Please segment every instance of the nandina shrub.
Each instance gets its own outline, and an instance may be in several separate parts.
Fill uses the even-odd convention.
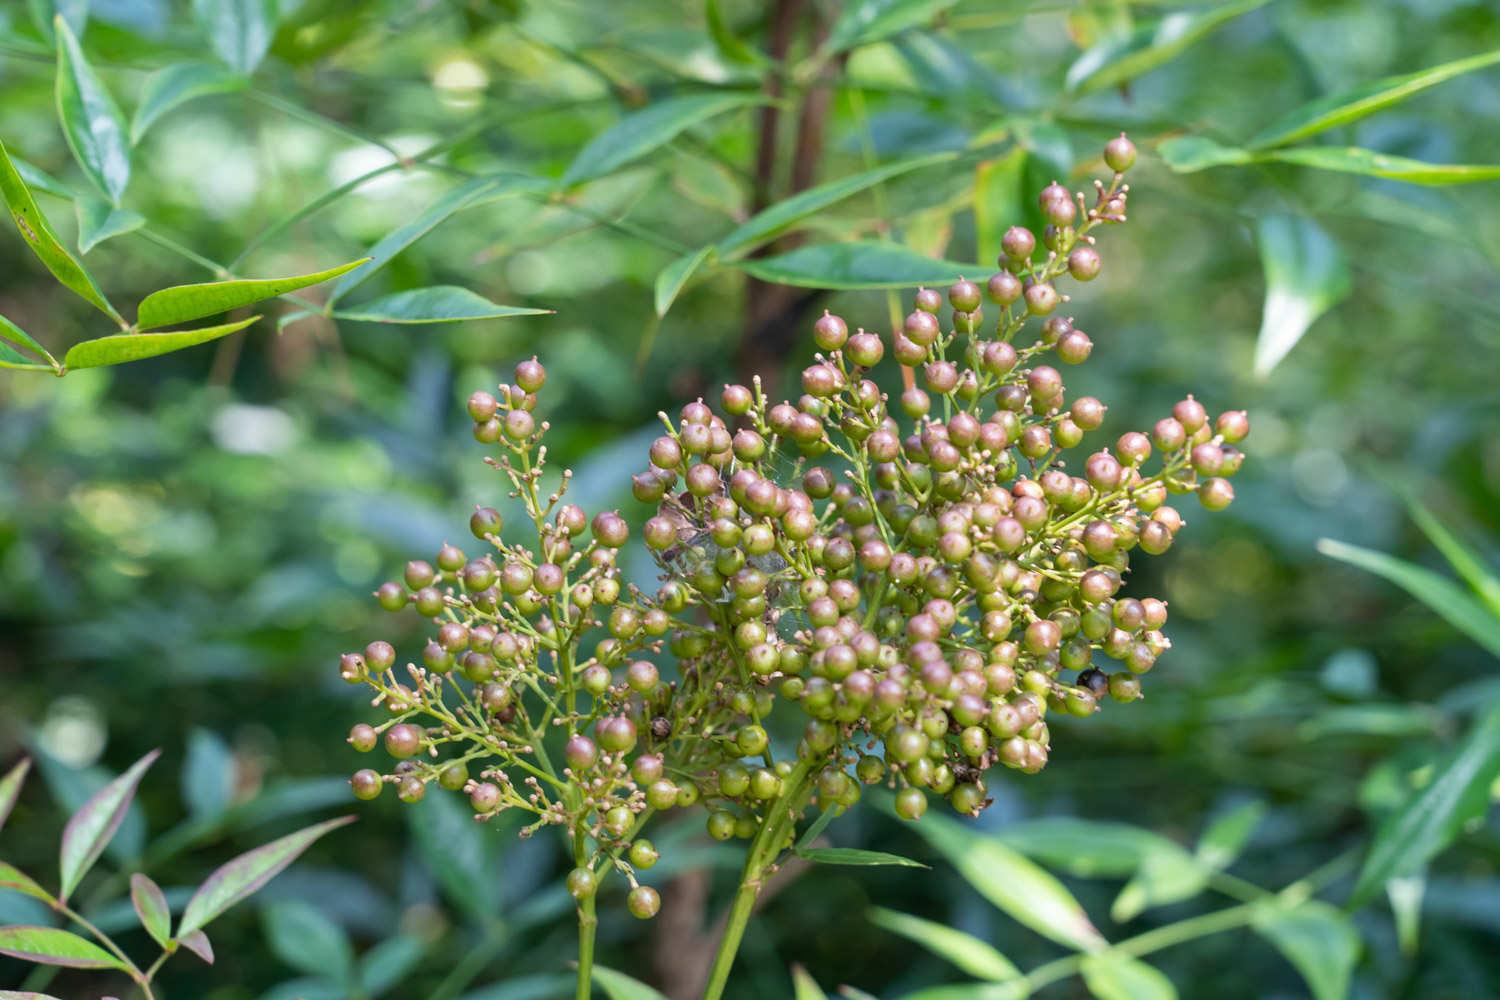
[[[799,400],[772,403],[760,384],[725,386],[718,414],[702,399],[688,403],[651,445],[633,493],[657,509],[640,532],[662,573],[654,595],[622,583],[618,555],[631,533],[619,512],[589,513],[567,500],[568,471],[554,493],[544,488],[546,423],[536,417],[547,374],[536,358],[517,365],[514,382],[469,398],[476,439],[498,449],[491,459],[535,540],[504,541],[499,507],[478,507],[469,523],[482,552],[446,545],[376,592],[386,610],[413,608],[434,625],[418,662],[404,664],[382,639],[341,657],[342,677],[371,687],[385,720],[354,727],[348,741],[361,752],[384,747],[395,767],[359,770],[351,781],[359,798],[375,799],[389,783],[403,802],[420,801],[431,786],[465,795],[479,821],[510,811],[526,814],[523,836],[554,826],[565,835],[575,866],[566,879],[580,916],[579,996],[588,996],[597,891],[614,874],[628,882],[627,909],[638,918],[654,916],[661,899],[641,878],[659,858],[645,831],[654,814],[702,806],[711,837],[749,841],[743,875],[705,996],[719,996],[757,893],[813,802],[831,813],[855,804],[864,785],[887,785],[902,818],[919,819],[935,795],[968,816],[985,809],[995,765],[1032,775],[1048,762],[1051,713],[1085,716],[1141,697],[1142,678],[1169,647],[1164,601],[1121,594],[1133,553],[1163,554],[1185,521],[1171,499],[1193,493],[1208,511],[1228,506],[1249,421],[1237,410],[1213,418],[1190,396],[1147,431],[1123,432],[1110,447],[1079,448],[1104,425],[1105,404],[1089,396],[1069,400],[1058,368],[1087,360],[1093,341],[1057,311],[1067,299],[1055,282],[1092,280],[1102,267],[1095,231],[1124,221],[1133,145],[1122,135],[1104,150],[1113,176],[1088,199],[1053,182],[1039,195],[1046,231],[1008,230],[999,269],[983,286],[961,279],[946,294],[919,288],[914,309],[889,340],[825,313],[811,329],[820,354],[802,373]],[[765,727],[773,715],[800,711],[807,719],[794,752],[782,754]],[[902,367],[904,389],[893,401],[869,376],[889,352]]]

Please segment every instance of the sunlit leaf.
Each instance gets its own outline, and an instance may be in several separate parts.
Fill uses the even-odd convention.
[[[233,753],[223,739],[211,731],[195,726],[188,734],[187,751],[180,778],[182,796],[192,816],[199,819],[218,817],[226,811],[233,799],[236,765]]]
[[[1154,967],[1118,951],[1105,951],[1083,957],[1080,973],[1091,994],[1099,1000],[1175,1000],[1177,992],[1170,980]]]
[[[334,316],[341,319],[394,324],[427,324],[551,314],[551,310],[500,305],[463,287],[455,286],[433,286],[389,295],[364,304],[335,311]]]
[[[55,359],[36,341],[7,318],[0,316],[0,367],[27,370],[51,371],[56,368]],[[18,344],[34,352],[37,357],[29,357],[14,348],[11,344]],[[0,825],[3,825],[5,811],[3,801],[0,801]],[[46,364],[39,363],[38,358],[48,359]]]
[[[226,910],[258,890],[290,864],[318,839],[330,831],[353,822],[354,816],[344,816],[308,827],[241,855],[214,871],[198,888],[187,904],[178,927],[179,936],[201,929]]]
[[[1421,916],[1427,881],[1425,872],[1393,878],[1386,883],[1387,897],[1392,909],[1397,932],[1397,940],[1403,954],[1413,957],[1419,949]]]
[[[1019,969],[987,942],[954,928],[915,916],[881,908],[873,908],[868,914],[872,923],[914,941],[971,976],[994,982],[1000,982],[1021,977]]]
[[[209,937],[201,930],[196,930],[178,935],[179,943],[207,964],[213,965],[215,960],[214,952]]]
[[[1198,10],[1177,12],[1156,22],[1142,25],[1123,38],[1108,38],[1083,53],[1070,67],[1066,75],[1065,86],[1071,92],[1081,94],[1124,83],[1165,64],[1223,24],[1265,4],[1269,0],[1236,0]]]
[[[42,262],[60,282],[124,327],[124,321],[100,291],[87,271],[62,245],[37,207],[30,190],[12,162],[4,145],[0,141],[0,192],[23,238]]]
[[[583,148],[564,173],[560,183],[570,186],[609,174],[663,146],[688,128],[730,110],[764,103],[767,99],[763,94],[727,91],[670,98],[630,114],[596,137]]]
[[[0,779],[0,828],[2,828],[17,802],[22,787],[31,765],[30,758],[23,758]]]
[[[61,887],[58,898],[66,900],[98,858],[123,821],[130,803],[145,772],[161,753],[154,749],[141,758],[124,773],[100,789],[70,818],[63,831],[60,849]]]
[[[852,0],[843,9],[830,31],[823,50],[832,54],[883,40],[908,29],[930,23],[935,16],[953,6],[957,0]]]
[[[57,42],[56,98],[59,116],[68,145],[85,173],[114,204],[118,204],[130,178],[130,150],[125,121],[113,98],[90,66],[72,30],[60,16],[55,23]]]
[[[8,863],[0,862],[0,890],[17,892],[45,902],[51,903],[54,899],[43,887],[29,876]]]
[[[714,245],[706,245],[674,260],[658,273],[654,286],[654,305],[658,317],[665,315],[686,283],[714,250]]]
[[[1370,900],[1393,878],[1413,875],[1423,870],[1430,860],[1447,847],[1467,823],[1485,814],[1489,807],[1491,785],[1500,775],[1500,705],[1494,705],[1476,720],[1460,744],[1434,767],[1432,780],[1411,795],[1380,825],[1353,892],[1350,905],[1357,907]]]
[[[1265,803],[1257,800],[1248,802],[1229,810],[1216,818],[1203,833],[1197,845],[1195,853],[1200,862],[1210,868],[1216,870],[1225,868],[1237,858],[1264,817],[1267,810]]]
[[[1350,979],[1361,949],[1359,936],[1348,915],[1338,908],[1317,900],[1309,900],[1293,907],[1279,902],[1269,902],[1257,910],[1252,925],[1255,930],[1272,942],[1302,975],[1315,1000],[1344,1000],[1348,995]]]
[[[81,342],[72,346],[65,356],[63,364],[66,369],[73,370],[114,365],[155,357],[218,339],[248,327],[259,319],[258,315],[232,323],[191,330],[156,333],[123,334]]]
[[[1276,150],[1261,158],[1324,170],[1365,175],[1432,186],[1466,184],[1500,179],[1500,165],[1435,164],[1354,147],[1315,146]]]
[[[828,847],[796,848],[796,855],[808,861],[821,864],[855,866],[899,866],[925,868],[929,866],[908,858],[887,852],[850,848]]]
[[[1203,890],[1207,882],[1208,872],[1205,866],[1174,844],[1171,849],[1154,851],[1145,857],[1140,867],[1118,894],[1111,908],[1111,918],[1119,923],[1127,922],[1152,907],[1170,904],[1191,898]]]
[[[302,972],[329,977],[346,984],[353,982],[354,968],[353,950],[346,932],[317,909],[305,902],[287,901],[270,905],[263,912],[263,925],[268,946],[281,961]]]
[[[794,991],[793,1000],[828,1000],[827,995],[802,965],[793,965],[792,972]]]
[[[1299,107],[1257,134],[1248,144],[1251,148],[1262,149],[1284,145],[1337,126],[1353,122],[1406,99],[1456,76],[1500,63],[1500,49],[1482,54],[1452,61],[1428,69],[1371,82],[1352,89],[1320,98]]]
[[[13,925],[0,928],[0,954],[36,963],[82,969],[123,969],[124,965],[117,958],[95,944],[68,931],[47,927]]]
[[[1255,349],[1254,368],[1257,375],[1266,376],[1291,351],[1315,320],[1346,297],[1352,289],[1347,261],[1336,243],[1308,217],[1288,215],[1270,215],[1259,220],[1257,235],[1266,287],[1262,321]]]
[[[155,942],[165,948],[171,938],[171,920],[169,907],[163,892],[153,880],[141,873],[133,873],[130,879],[130,896],[133,907],[143,927]]]
[[[40,191],[65,200],[73,200],[77,194],[65,184],[39,168],[19,157],[12,156],[11,161],[16,171],[25,183],[33,192]]]
[[[147,220],[137,212],[116,207],[100,199],[80,196],[75,202],[78,225],[78,245],[80,253],[86,254],[97,245],[111,238],[131,232],[144,226]]]
[[[198,22],[215,54],[229,67],[246,76],[252,75],[269,48],[275,30],[276,10],[274,0],[193,0],[193,9]]]
[[[244,78],[212,63],[188,62],[168,66],[150,75],[143,85],[138,104],[130,126],[130,137],[132,144],[138,143],[155,122],[176,108],[199,98],[243,89],[247,85]]]
[[[803,287],[835,289],[896,288],[922,284],[950,283],[962,276],[983,274],[987,269],[978,264],[964,264],[932,259],[899,244],[855,241],[802,247],[777,256],[737,261],[732,266],[764,281]]]
[[[1495,615],[1466,590],[1442,575],[1384,553],[1325,538],[1318,542],[1318,550],[1325,555],[1378,575],[1406,591],[1494,655],[1500,658],[1500,616]]]
[[[976,243],[980,260],[995,260],[1001,255],[1004,232],[1012,226],[1025,224],[1026,197],[1025,186],[1028,150],[1019,143],[1003,156],[976,165],[973,207]]]
[[[182,323],[227,312],[260,301],[276,297],[339,277],[358,268],[372,258],[366,257],[325,270],[303,275],[265,279],[239,279],[175,286],[153,292],[142,301],[138,309],[138,329],[145,330]]]
[[[664,996],[652,987],[615,970],[596,965],[593,970],[593,981],[603,989],[609,1000],[667,1000]]]

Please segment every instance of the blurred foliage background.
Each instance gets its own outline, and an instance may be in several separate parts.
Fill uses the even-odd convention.
[[[1500,522],[1500,394],[1496,393],[1500,214],[1493,184],[1438,186],[1270,161],[1177,172],[1159,155],[1184,136],[1237,145],[1310,99],[1500,48],[1500,17],[1490,3],[1441,0],[1164,6],[1154,1],[875,3],[850,43],[836,0],[751,3],[281,0],[267,54],[248,81],[173,107],[138,138],[124,204],[146,224],[91,248],[84,261],[121,298],[211,276],[214,263],[244,275],[304,273],[354,258],[470,176],[506,171],[557,178],[587,142],[633,111],[683,94],[770,89],[780,104],[727,110],[591,183],[467,207],[373,274],[353,299],[446,283],[554,315],[418,327],[309,317],[140,364],[53,377],[0,372],[0,762],[29,751],[41,765],[0,840],[8,861],[44,869],[70,804],[153,746],[165,748],[111,857],[138,858],[173,898],[234,851],[350,805],[344,776],[358,765],[341,738],[361,709],[335,675],[337,654],[392,626],[366,595],[404,561],[459,536],[472,505],[504,498],[470,436],[460,402],[534,353],[549,366],[553,455],[574,468],[584,505],[632,507],[628,480],[662,410],[755,369],[776,385],[807,360],[810,319],[828,307],[865,326],[890,329],[890,296],[830,271],[791,286],[749,278],[743,265],[805,247],[875,239],[948,261],[983,261],[1047,179],[1086,183],[1105,139],[1126,128],[1141,147],[1128,225],[1103,234],[1104,275],[1069,307],[1098,347],[1071,387],[1110,403],[1109,434],[1150,423],[1190,390],[1214,409],[1246,407],[1255,422],[1234,508],[1194,523],[1144,586],[1170,600],[1173,642],[1142,705],[1073,723],[1040,779],[997,775],[987,831],[1047,816],[1130,823],[1189,845],[1212,818],[1251,801],[1267,807],[1234,872],[1272,889],[1328,864],[1328,898],[1343,901],[1378,821],[1496,693],[1494,655],[1394,586],[1319,554],[1324,536],[1442,567],[1400,498],[1418,496],[1477,562],[1494,567]],[[216,928],[217,967],[174,962],[162,983],[172,996],[546,997],[566,989],[572,930],[555,846],[472,825],[455,804],[434,795],[417,810],[381,800]],[[1024,969],[1060,952],[988,907],[946,864],[933,869],[808,869],[752,925],[732,991],[743,998],[791,995],[790,965],[885,998],[962,977],[950,965],[868,921],[870,905],[915,913],[987,939]],[[1355,916],[1364,944],[1351,995],[1431,998],[1500,995],[1500,828],[1473,822],[1421,881],[1419,945],[1403,949],[1384,898]],[[1479,69],[1302,144],[1358,147],[1433,163],[1500,163],[1500,69]],[[600,961],[660,984],[705,931],[732,867],[691,822],[668,834],[664,919],[641,925],[606,905]],[[50,0],[0,3],[0,139],[71,192],[87,188],[58,125]],[[170,0],[59,1],[99,74],[129,115],[157,69],[214,56],[202,20]],[[661,269],[797,191],[921,153],[956,153],[829,205],[741,261],[709,261],[659,317]],[[1239,929],[1152,956],[1184,996],[1297,997],[1309,987],[1271,946]],[[7,233],[0,241],[0,310],[55,352],[105,330]],[[1118,939],[1200,911],[1196,896],[1111,923],[1113,882],[1065,877],[1106,935]],[[834,840],[937,860],[918,834],[867,808],[832,827]],[[1286,313],[1257,340],[1263,313],[1334,290],[1345,267],[1349,286],[1275,364]],[[1269,218],[1294,219],[1302,255],[1263,266]],[[40,195],[42,209],[71,245],[75,212],[63,197]],[[0,922],[37,919],[20,896],[0,893]],[[124,928],[131,917],[99,891],[100,924]],[[363,963],[342,987],[328,981],[347,948]],[[71,998],[98,988],[79,973],[49,987]],[[0,959],[0,985],[19,985],[27,970]],[[1044,995],[1084,996],[1077,979]]]

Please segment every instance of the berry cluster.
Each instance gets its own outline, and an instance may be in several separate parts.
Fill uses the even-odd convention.
[[[649,446],[649,467],[632,480],[635,497],[657,508],[641,531],[663,574],[654,595],[622,583],[616,557],[631,532],[618,512],[587,513],[565,500],[568,472],[554,493],[542,488],[547,424],[532,416],[546,373],[534,359],[517,366],[514,383],[468,400],[477,440],[499,446],[495,460],[529,521],[528,542],[508,541],[501,512],[482,506],[469,523],[482,555],[448,545],[376,593],[389,611],[412,606],[435,626],[419,661],[399,668],[395,650],[382,640],[341,658],[344,679],[371,686],[390,719],[356,726],[348,739],[361,752],[382,746],[397,762],[391,773],[357,772],[354,793],[372,799],[389,783],[404,802],[420,800],[431,783],[465,795],[480,820],[511,809],[528,815],[525,834],[549,824],[565,828],[575,857],[567,888],[586,901],[611,870],[625,874],[632,914],[653,916],[660,897],[636,877],[658,859],[641,828],[653,813],[704,804],[711,836],[752,838],[751,865],[773,863],[809,802],[844,809],[866,784],[887,783],[902,817],[919,818],[933,793],[968,815],[987,805],[986,775],[995,764],[1033,774],[1049,759],[1049,713],[1089,716],[1107,699],[1128,703],[1168,643],[1163,600],[1121,595],[1132,553],[1162,554],[1185,522],[1169,498],[1193,493],[1209,511],[1227,507],[1249,422],[1242,411],[1210,415],[1190,396],[1147,432],[1131,431],[1080,459],[1063,458],[1104,423],[1105,405],[1090,396],[1068,400],[1060,372],[1045,359],[1080,364],[1093,350],[1089,336],[1055,312],[1067,299],[1054,282],[1093,279],[1102,266],[1093,230],[1124,221],[1133,145],[1122,134],[1104,150],[1113,177],[1088,200],[1052,183],[1040,195],[1046,231],[1008,230],[999,269],[983,287],[962,279],[948,289],[949,323],[942,322],[943,295],[927,288],[889,341],[825,312],[811,331],[820,353],[802,373],[798,401],[770,403],[757,381],[724,388],[720,414],[696,400]],[[766,723],[786,703],[808,716],[794,753],[779,754]],[[889,352],[902,368],[905,389],[893,402],[869,376]],[[1034,317],[1039,331],[1028,344],[1018,337]]]

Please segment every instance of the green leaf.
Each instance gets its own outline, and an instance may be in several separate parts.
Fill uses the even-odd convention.
[[[1284,145],[1337,126],[1353,122],[1406,99],[1454,77],[1490,66],[1500,61],[1500,49],[1486,53],[1452,61],[1424,70],[1371,82],[1341,93],[1326,96],[1300,106],[1254,136],[1248,144],[1252,149],[1264,149]]]
[[[721,239],[716,245],[719,256],[728,260],[765,243],[794,226],[798,222],[855,194],[879,184],[888,179],[925,167],[954,159],[954,153],[940,153],[900,161],[852,175],[814,187],[766,208]]]
[[[352,984],[354,980],[354,959],[352,946],[344,930],[311,905],[297,900],[269,905],[263,912],[263,926],[270,949],[282,962],[305,973],[330,977],[342,984]]]
[[[1255,351],[1254,368],[1257,375],[1266,376],[1288,354],[1318,317],[1349,295],[1351,288],[1349,268],[1342,251],[1322,229],[1308,218],[1289,215],[1269,215],[1260,220],[1256,230],[1267,288],[1262,320]]]
[[[73,370],[115,365],[149,358],[173,352],[221,338],[245,328],[257,321],[261,317],[257,315],[236,322],[191,330],[154,333],[122,334],[77,343],[70,348],[64,358],[64,369]]]
[[[86,254],[101,242],[133,231],[145,225],[145,217],[133,211],[116,207],[105,201],[91,197],[81,196],[75,202],[78,225],[78,246],[81,254]]]
[[[1414,956],[1418,951],[1419,947],[1421,916],[1427,881],[1425,871],[1412,875],[1393,878],[1386,883],[1387,898],[1391,906],[1397,931],[1398,943],[1403,955]]]
[[[713,245],[706,245],[674,260],[659,272],[655,281],[654,292],[654,305],[658,317],[664,317],[686,283],[715,249]]]
[[[843,814],[846,808],[836,803],[831,803],[828,808],[822,809],[817,817],[804,831],[795,843],[794,847],[799,849],[809,847],[834,819]]]
[[[1156,968],[1118,951],[1106,951],[1084,957],[1079,971],[1091,994],[1099,1000],[1176,1000],[1177,992],[1171,981]]]
[[[81,36],[88,25],[90,0],[28,0],[27,5],[30,9],[33,21],[40,33],[50,41],[52,37],[54,18],[61,16],[75,34]]]
[[[1318,550],[1323,554],[1380,576],[1406,591],[1494,655],[1500,658],[1500,617],[1492,613],[1468,592],[1445,577],[1387,554],[1325,538],[1318,542]]]
[[[944,924],[907,914],[880,908],[873,908],[868,913],[871,923],[916,942],[971,976],[993,982],[1002,982],[1022,976],[1018,968],[987,942]]]
[[[1490,802],[1490,787],[1500,774],[1500,704],[1494,704],[1477,719],[1461,743],[1434,768],[1432,781],[1413,793],[1379,827],[1352,894],[1351,907],[1357,907],[1370,900],[1392,879],[1422,872],[1429,861],[1451,843],[1465,825],[1487,813]]]
[[[1255,930],[1270,941],[1303,976],[1315,1000],[1345,1000],[1348,994],[1351,975],[1361,950],[1360,938],[1348,915],[1336,907],[1317,900],[1309,900],[1293,907],[1274,901],[1258,909],[1252,923]]]
[[[358,980],[366,995],[379,996],[404,979],[421,960],[427,948],[422,939],[408,934],[399,934],[372,947],[361,957]]]
[[[4,146],[0,142],[0,192],[23,238],[42,262],[62,284],[95,306],[123,327],[124,321],[100,291],[87,271],[62,245],[37,207],[30,190],[20,175]]]
[[[997,839],[975,834],[955,821],[929,814],[914,828],[948,859],[965,879],[984,897],[1018,922],[1059,943],[1078,950],[1091,951],[1107,946],[1077,901],[1057,879]]]
[[[737,261],[732,266],[764,281],[802,287],[835,289],[896,288],[919,284],[949,283],[967,274],[983,274],[987,269],[978,264],[964,264],[932,259],[898,244],[878,242],[855,241],[802,247],[777,256]]]
[[[130,895],[132,904],[142,926],[157,944],[166,949],[171,938],[171,923],[170,910],[164,894],[154,881],[142,873],[133,873],[130,879]]]
[[[15,891],[50,904],[54,902],[54,898],[38,883],[27,875],[8,863],[0,862],[0,890]]]
[[[56,370],[56,361],[39,343],[4,316],[0,316],[0,339],[0,360],[0,367],[28,370]],[[39,356],[47,359],[48,364],[40,364],[18,351],[6,340],[27,348]],[[0,809],[0,824],[3,824],[3,809]]]
[[[344,816],[313,825],[240,855],[214,871],[198,888],[188,902],[178,927],[179,937],[201,929],[226,910],[257,891],[278,874],[324,834],[355,821],[353,816]]]
[[[180,777],[181,793],[191,815],[196,819],[213,819],[223,814],[233,800],[236,765],[233,753],[223,739],[209,730],[195,727],[188,734],[186,755]]]
[[[23,758],[0,779],[0,828],[2,828],[18,800],[20,792],[31,765],[30,758]]]
[[[410,808],[408,825],[419,856],[446,896],[482,925],[493,920],[501,907],[500,885],[486,874],[498,869],[501,842],[494,832],[475,823],[471,811],[464,808],[451,796],[432,795]]]
[[[400,253],[426,235],[444,221],[459,211],[494,199],[544,191],[548,186],[543,180],[517,175],[499,175],[476,178],[447,191],[413,220],[396,228],[371,247],[366,258],[370,265],[344,276],[334,286],[327,301],[330,306],[382,268]]]
[[[977,164],[975,171],[973,208],[978,254],[981,260],[995,260],[1001,255],[1003,235],[1010,226],[1023,224],[1026,207],[1025,182],[1029,151],[1019,143],[1003,156]]]
[[[268,51],[275,30],[276,10],[273,0],[193,0],[193,10],[199,25],[215,54],[228,66],[244,76],[252,75]]]
[[[732,62],[748,65],[757,65],[768,62],[762,54],[737,36],[725,18],[719,0],[705,0],[705,15],[710,35],[720,55]]]
[[[1156,151],[1170,169],[1178,173],[1190,173],[1218,166],[1251,164],[1256,158],[1246,150],[1221,145],[1207,138],[1199,136],[1185,136],[1161,142]]]
[[[793,965],[792,970],[794,993],[793,1000],[828,1000],[826,994],[802,965]]]
[[[1267,812],[1266,803],[1259,801],[1249,801],[1218,816],[1203,833],[1194,852],[1201,863],[1211,869],[1220,870],[1232,863],[1240,854]]]
[[[499,305],[463,287],[435,286],[392,294],[362,305],[333,312],[335,317],[348,320],[398,324],[427,324],[503,318],[519,316],[552,314],[553,310],[537,309]]]
[[[1178,902],[1193,897],[1203,890],[1207,882],[1208,872],[1204,866],[1174,843],[1171,848],[1152,852],[1145,857],[1139,869],[1116,897],[1111,909],[1111,918],[1118,923],[1127,922],[1152,907]]]
[[[911,28],[927,24],[937,15],[955,5],[956,0],[854,0],[846,6],[833,26],[823,47],[824,52],[830,55],[883,40]]]
[[[593,980],[602,987],[609,1000],[667,1000],[664,996],[653,988],[620,972],[606,967],[595,965],[593,971]]]
[[[247,85],[245,79],[213,63],[189,62],[171,65],[151,74],[144,83],[138,104],[130,126],[130,139],[132,144],[137,144],[156,121],[173,110],[198,98],[241,90]]]
[[[124,118],[113,98],[90,66],[74,34],[59,16],[55,22],[57,45],[56,99],[59,116],[68,145],[85,173],[113,204],[118,205],[130,177],[130,150]]]
[[[1083,94],[1129,81],[1168,62],[1224,23],[1265,4],[1268,0],[1236,0],[1196,12],[1184,11],[1172,14],[1156,22],[1140,26],[1124,37],[1106,39],[1086,51],[1070,66],[1065,79],[1065,89],[1076,94]]]
[[[901,1000],[1022,1000],[1031,995],[1023,980],[1007,984],[983,983],[969,983],[933,986],[921,989],[915,992],[904,994]]]
[[[65,200],[74,200],[76,193],[60,181],[19,157],[12,157],[11,160],[16,171],[25,183],[34,191],[40,191]]]
[[[630,114],[587,144],[566,170],[561,180],[562,185],[571,186],[609,174],[663,146],[688,128],[730,110],[766,103],[767,98],[762,94],[728,91],[671,98]]]
[[[236,279],[171,287],[151,293],[138,306],[138,329],[145,330],[177,324],[224,313],[260,301],[276,297],[347,274],[370,260],[366,257],[333,268],[304,275],[265,279]]]
[[[1050,866],[1080,877],[1132,876],[1152,853],[1182,850],[1176,843],[1149,830],[1124,823],[1094,821],[1069,817],[1049,817],[1007,825],[997,836],[1005,844]]]
[[[185,933],[180,933],[178,937],[179,944],[193,953],[208,965],[213,965],[215,960],[213,949],[210,940],[202,930],[195,930]]]
[[[1466,184],[1500,179],[1500,165],[1478,165],[1434,164],[1355,147],[1316,146],[1278,150],[1264,154],[1260,158],[1324,170],[1365,175],[1431,186]]]
[[[141,758],[124,773],[107,784],[97,792],[74,813],[64,828],[60,849],[61,886],[58,898],[66,900],[98,858],[123,821],[142,776],[161,753],[154,749]]]
[[[118,959],[90,941],[64,930],[47,927],[13,925],[0,928],[0,954],[35,963],[81,969],[124,969],[123,965]]]
[[[794,850],[795,855],[812,862],[822,864],[853,866],[900,866],[925,868],[929,866],[899,855],[884,852],[851,848],[825,847],[827,848],[799,848]]]
[[[1460,540],[1427,509],[1412,491],[1402,491],[1408,510],[1414,521],[1430,541],[1494,614],[1500,620],[1500,579],[1486,570],[1473,554],[1473,549]]]

